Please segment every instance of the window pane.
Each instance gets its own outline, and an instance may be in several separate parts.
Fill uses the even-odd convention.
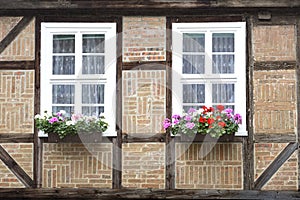
[[[104,106],[96,106],[98,107],[92,106],[83,106],[82,109],[82,113],[83,115],[92,116],[98,116],[102,113],[104,113]]]
[[[62,110],[66,111],[66,117],[70,117],[72,113],[73,115],[74,111],[74,107],[72,106],[52,106],[52,112],[55,113],[60,112],[58,111]]]
[[[205,56],[203,55],[183,55],[183,64],[182,73],[185,74],[204,74],[205,72]]]
[[[98,85],[94,84],[85,84],[83,85],[82,86],[82,103],[87,104],[104,104],[104,85],[102,84]]]
[[[213,33],[212,38],[213,52],[234,52],[234,34],[232,33]]]
[[[73,85],[53,85],[52,88],[52,103],[55,104],[74,104],[75,88],[75,86]]]
[[[75,53],[75,35],[53,35],[53,53]]]
[[[215,103],[234,103],[235,101],[235,91],[234,84],[212,84],[212,102]]]
[[[203,84],[184,84],[183,87],[183,103],[204,103],[205,101],[205,85]]]
[[[82,45],[83,53],[104,53],[104,43],[105,37],[104,39],[104,34],[84,34],[83,37]]]
[[[213,73],[216,74],[230,74],[234,73],[234,55],[213,55]]]
[[[75,74],[75,56],[53,56],[53,69],[52,71],[53,75],[70,75]]]
[[[83,56],[82,63],[82,74],[104,74],[104,56]]]
[[[184,33],[183,36],[183,52],[205,52],[205,34],[193,33]]]

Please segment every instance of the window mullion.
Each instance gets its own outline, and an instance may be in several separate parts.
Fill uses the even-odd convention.
[[[74,112],[77,113],[81,113],[82,111],[82,99],[81,82],[77,79],[81,77],[82,67],[82,34],[78,32],[77,32],[75,36],[75,99]]]

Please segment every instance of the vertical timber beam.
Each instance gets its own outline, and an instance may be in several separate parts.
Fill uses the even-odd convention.
[[[116,106],[116,121],[117,137],[113,139],[113,157],[112,182],[112,188],[115,189],[120,189],[122,186],[122,19],[120,16],[117,20],[117,53],[116,51],[117,59],[117,75],[116,79],[117,83],[116,84],[117,88],[116,90],[117,94],[116,95],[117,99]]]
[[[253,141],[254,139],[253,135],[254,130],[253,125],[253,112],[254,108],[253,97],[253,70],[254,66],[252,46],[252,39],[253,23],[253,19],[247,15],[246,20],[246,48],[247,61],[246,64],[246,73],[247,81],[246,85],[247,95],[247,113],[248,133],[248,137],[243,137],[243,174],[244,190],[249,190],[253,189],[254,177],[254,145]]]
[[[34,100],[34,114],[39,113],[40,113],[40,43],[41,19],[40,17],[36,17],[35,24],[35,88],[34,95],[35,93]],[[34,130],[34,147],[33,164],[33,174],[36,188],[41,188],[42,186],[42,179],[43,149],[43,142],[38,136],[38,131],[35,127]]]
[[[300,108],[300,94],[299,96],[300,88],[300,21],[299,16],[296,22],[296,62],[296,82],[297,108],[297,123],[296,136],[298,144],[299,146],[300,142],[300,112],[299,114]],[[298,149],[298,191],[300,188],[300,153]]]
[[[166,48],[167,52],[166,57],[167,62],[166,73],[166,112],[168,118],[170,118],[172,114],[172,48],[171,50],[172,42],[172,22],[171,18],[167,17],[166,24]],[[166,172],[165,189],[175,189],[175,141],[171,136],[171,135],[169,131],[167,131],[166,136],[166,150],[165,154],[166,164]]]

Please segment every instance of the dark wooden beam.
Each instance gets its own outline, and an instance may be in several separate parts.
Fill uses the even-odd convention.
[[[270,61],[266,62],[255,62],[254,65],[254,70],[258,71],[259,70],[286,70],[291,69],[295,70],[297,66],[297,65],[296,61]]]
[[[37,189],[15,188],[0,188],[0,198],[5,200],[16,199],[86,199],[99,199],[103,200],[120,199],[279,199],[300,199],[300,193],[297,191],[268,191],[246,190],[214,190],[186,189],[188,190],[181,189],[173,190],[151,189],[107,189],[85,188],[47,188]]]
[[[11,43],[20,32],[32,21],[33,17],[31,16],[27,17],[23,17],[18,23],[4,38],[0,43],[0,54],[5,50],[7,46]]]
[[[125,8],[123,9],[134,8],[139,9],[147,7],[152,8],[190,8],[213,7],[227,8],[230,7],[240,8],[247,7],[259,8],[266,7],[286,7],[291,8],[296,7],[300,7],[300,2],[296,0],[266,0],[262,1],[258,0],[196,0],[187,0],[183,1],[177,0],[129,0],[125,1],[93,0],[76,0],[78,1],[70,0],[33,0],[12,0],[8,1],[4,0],[0,0],[1,8],[4,9],[11,9],[9,10],[18,9],[77,9],[82,8],[80,9],[96,8],[94,9],[104,8],[109,9]]]
[[[122,138],[123,143],[131,143],[152,142],[165,142],[165,139],[166,135],[164,134],[160,134],[150,135],[146,133],[144,134],[136,134],[130,133],[129,135],[127,134],[123,134],[123,140]]]
[[[18,164],[8,153],[0,144],[0,158],[2,161],[15,176],[28,188],[30,188],[34,186],[34,182],[28,175]]]
[[[298,148],[298,144],[297,142],[295,143],[289,143],[286,147],[273,161],[258,178],[255,182],[254,184],[254,188],[258,190],[262,189],[262,188],[272,177],[279,169],[290,157]]]
[[[123,29],[122,22],[122,17],[121,19],[120,17],[116,19],[117,25],[117,53],[116,51],[117,59],[117,64],[116,85],[116,124],[117,136],[116,138],[112,138],[113,148],[113,159],[112,163],[113,167],[112,172],[112,188],[115,189],[120,189],[122,186],[122,58],[122,33]]]
[[[29,134],[9,133],[3,134],[5,133],[1,133],[0,136],[0,143],[33,143],[34,139],[32,138],[34,138],[34,134]]]
[[[296,85],[297,103],[297,123],[298,125],[296,130],[297,140],[298,144],[300,144],[300,105],[300,83],[299,85],[300,77],[300,19],[298,18],[297,17],[296,32],[296,59],[297,63],[296,72],[296,79],[297,87]],[[298,150],[298,188],[300,188],[300,153]]]
[[[0,70],[33,70],[35,69],[35,65],[34,67],[35,62],[33,61],[0,61]]]
[[[166,70],[166,62],[164,61],[150,61],[148,62],[127,62],[129,63],[124,62],[123,65],[123,70]]]
[[[265,133],[267,134],[254,134],[254,142],[257,143],[283,143],[296,142],[296,134],[294,133],[275,134],[269,134]]]
[[[171,118],[172,114],[172,48],[171,50],[172,44],[172,20],[171,18],[167,18],[166,23],[166,60],[167,63],[166,70],[166,117]],[[165,188],[168,189],[175,189],[175,140],[171,135],[169,131],[166,132],[166,137],[165,141],[166,143],[165,162],[166,168],[165,177]]]

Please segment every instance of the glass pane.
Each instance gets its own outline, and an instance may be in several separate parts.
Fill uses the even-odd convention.
[[[230,74],[234,73],[234,55],[213,55],[213,73],[216,74]]]
[[[182,73],[185,74],[204,74],[205,72],[205,56],[203,55],[183,55],[183,64]]]
[[[212,84],[212,102],[215,103],[234,103],[235,101],[235,90],[234,84]]]
[[[75,56],[53,56],[53,67],[52,71],[53,75],[70,75],[75,74]]]
[[[105,38],[104,34],[84,34],[83,36],[82,45],[83,53],[104,53],[104,42]]]
[[[104,56],[83,56],[82,63],[82,74],[104,74]]]
[[[184,33],[183,36],[183,52],[205,52],[205,34],[193,33]]]
[[[104,85],[102,84],[98,85],[94,84],[85,84],[83,85],[82,86],[82,103],[87,104],[104,104]]]
[[[203,84],[183,84],[183,103],[204,103],[205,101],[205,85]]]
[[[52,103],[55,104],[74,104],[75,88],[75,86],[73,85],[53,85],[52,88]]]
[[[53,35],[53,53],[75,53],[75,35]]]
[[[96,106],[98,107],[92,106],[83,106],[82,109],[82,113],[83,115],[92,116],[98,116],[102,113],[104,113],[104,106]]]
[[[70,117],[72,113],[73,115],[74,111],[74,107],[72,106],[52,106],[52,112],[55,113],[60,112],[58,111],[62,110],[66,111],[66,117]]]
[[[234,52],[234,34],[232,33],[213,33],[212,38],[213,52]]]

